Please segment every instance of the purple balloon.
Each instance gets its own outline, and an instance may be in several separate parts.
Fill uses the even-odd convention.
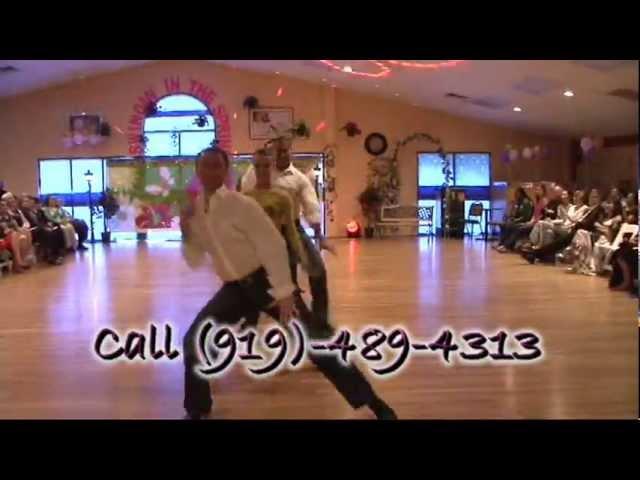
[[[510,163],[510,156],[509,151],[506,150],[502,152],[501,158],[502,162],[506,164]]]

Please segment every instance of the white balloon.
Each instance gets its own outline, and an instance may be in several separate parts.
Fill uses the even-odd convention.
[[[518,150],[514,149],[511,149],[509,153],[509,157],[512,162],[517,160],[519,156],[519,154]]]
[[[522,154],[524,159],[531,159],[533,153],[531,148],[529,147],[525,147],[523,150]]]
[[[580,145],[582,149],[585,153],[590,150],[593,146],[593,142],[591,138],[587,137],[583,137],[581,140]]]
[[[533,151],[536,157],[537,156],[540,154],[541,150],[541,149],[539,145],[537,145],[533,147]]]

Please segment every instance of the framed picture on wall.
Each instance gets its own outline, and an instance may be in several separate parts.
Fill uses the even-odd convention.
[[[71,115],[69,121],[70,131],[71,135],[79,134],[84,136],[97,135],[100,133],[101,117],[97,115],[91,115],[82,114],[78,115]]]
[[[266,140],[278,136],[278,132],[283,132],[289,129],[293,128],[293,108],[283,107],[265,107],[250,110],[249,121],[249,128],[250,138],[254,140]]]

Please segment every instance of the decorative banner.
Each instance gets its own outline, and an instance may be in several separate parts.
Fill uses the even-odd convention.
[[[150,113],[157,102],[165,96],[180,94],[191,95],[205,104],[216,121],[216,139],[220,147],[227,151],[231,151],[232,147],[229,117],[223,104],[214,105],[217,95],[214,89],[197,80],[191,79],[187,81],[182,81],[179,76],[164,78],[162,95],[158,95],[155,88],[149,88],[140,95],[132,108],[134,113],[128,118],[127,137],[129,145],[129,155],[144,156],[144,123],[146,116]]]
[[[109,220],[110,231],[121,232],[144,231],[150,229],[170,229],[177,230],[179,226],[179,210],[189,197],[195,197],[201,190],[201,186],[195,174],[195,163],[192,158],[179,158],[169,161],[156,161],[149,163],[142,160],[124,163],[114,162],[109,165],[109,183],[120,208],[115,216]],[[233,162],[227,184],[229,188],[235,190],[235,180],[241,177],[236,169],[241,168],[241,162]]]

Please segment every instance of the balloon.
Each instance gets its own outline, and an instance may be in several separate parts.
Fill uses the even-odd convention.
[[[63,139],[63,144],[64,148],[69,148],[73,147],[73,141],[71,137],[69,136],[65,136]]]
[[[529,147],[525,147],[522,152],[522,155],[524,159],[531,159],[533,155],[533,152],[531,148]]]
[[[540,146],[538,145],[537,145],[533,147],[533,152],[535,157],[536,157],[540,156],[541,150]]]
[[[581,140],[580,145],[584,153],[587,153],[593,146],[593,141],[588,137],[583,137]]]
[[[100,143],[101,141],[101,137],[97,135],[93,135],[93,134],[88,137],[88,142],[92,145],[94,146]]]
[[[501,156],[502,163],[508,164],[510,161],[510,153],[508,150],[504,150]]]
[[[81,134],[78,133],[73,135],[73,143],[76,145],[80,145],[85,142],[85,137]]]
[[[511,149],[509,153],[509,158],[511,162],[513,162],[517,160],[519,156],[519,154],[518,150],[514,149]]]

